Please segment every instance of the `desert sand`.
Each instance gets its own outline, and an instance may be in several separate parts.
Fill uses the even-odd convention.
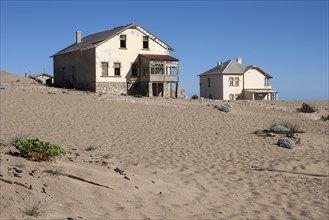
[[[316,102],[306,102],[319,109],[317,113],[300,113],[296,110],[304,101],[230,101],[233,110],[227,114],[212,107],[225,101],[152,98],[145,97],[140,98],[62,89],[43,86],[30,79],[21,77],[2,71],[0,89],[1,105],[0,182],[1,186],[0,219],[184,219],[329,219],[329,121],[321,121],[320,117],[329,113],[328,100]],[[17,135],[40,139],[61,145],[66,151],[65,155],[57,157],[55,161],[45,162],[30,161],[20,156],[14,146],[10,146],[10,140]],[[306,133],[296,135],[302,141],[293,150],[276,146],[276,142],[282,135],[271,137],[260,137],[254,134],[256,130],[269,128],[273,123],[288,122],[295,124]],[[32,217],[23,213],[37,203],[41,212],[39,217]],[[52,176],[44,171],[57,169],[65,175]]]

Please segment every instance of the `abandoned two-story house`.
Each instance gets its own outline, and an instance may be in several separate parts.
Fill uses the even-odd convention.
[[[237,57],[236,61],[232,60],[227,61],[223,63],[219,61],[215,67],[199,75],[200,83],[200,97],[223,100],[234,100],[238,99],[257,100],[276,100],[277,98],[278,92],[272,90],[270,83],[271,76],[258,67],[254,66],[246,66],[242,64],[242,59]]]
[[[97,33],[81,38],[81,32],[76,31],[76,42],[64,49],[52,55],[54,68],[54,85],[60,87],[73,88],[98,92],[107,92],[111,93],[132,95],[137,94],[148,96],[179,97],[181,90],[179,84],[179,60],[169,55],[173,48],[140,26],[134,23],[128,25],[117,27],[110,30]]]

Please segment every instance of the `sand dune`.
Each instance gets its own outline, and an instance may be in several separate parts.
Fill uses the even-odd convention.
[[[21,210],[39,202],[45,212],[39,219],[144,219],[326,219],[329,215],[329,137],[329,122],[320,120],[321,115],[328,115],[329,111],[328,101],[306,102],[318,108],[319,112],[310,114],[296,113],[296,108],[301,106],[302,101],[231,101],[232,109],[231,113],[224,113],[214,109],[212,105],[223,103],[219,101],[207,100],[183,100],[156,98],[137,98],[54,88],[40,85],[31,80],[1,71],[1,146],[0,150],[1,168],[1,188],[0,219],[14,219],[27,218]],[[39,162],[29,161],[14,154],[17,150],[7,142],[18,133],[63,145],[68,153],[52,162]],[[298,135],[302,143],[290,150],[278,147],[276,143],[279,137],[258,137],[253,132],[259,129],[265,129],[275,122],[288,122],[296,124],[306,132]],[[63,175],[51,176],[43,171],[60,167],[61,172],[108,187],[99,186]],[[123,169],[124,175],[116,172],[115,168]],[[93,146],[95,150],[85,151],[88,146]]]

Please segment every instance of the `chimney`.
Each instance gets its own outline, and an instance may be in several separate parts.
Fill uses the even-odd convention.
[[[241,57],[237,57],[236,60],[237,63],[242,64],[242,58]]]
[[[217,66],[220,66],[222,63],[223,62],[219,61],[217,62]]]
[[[76,31],[76,44],[79,44],[81,41],[81,31]]]

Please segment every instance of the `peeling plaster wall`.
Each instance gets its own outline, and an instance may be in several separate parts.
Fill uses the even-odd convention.
[[[87,50],[79,51],[71,53],[60,55],[54,57],[54,85],[58,87],[62,87],[65,83],[69,82],[75,87],[73,88],[84,90],[95,91],[95,49],[89,49]],[[73,67],[74,65],[74,71]]]

